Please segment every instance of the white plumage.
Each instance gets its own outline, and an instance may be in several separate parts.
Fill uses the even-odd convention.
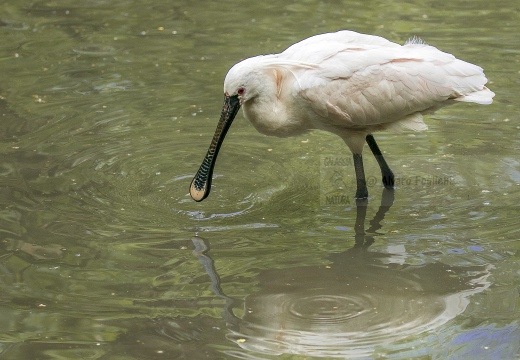
[[[345,141],[354,155],[358,185],[357,197],[367,197],[361,154],[366,140],[382,168],[384,186],[393,187],[393,177],[372,136],[372,132],[387,129],[408,128],[414,130],[428,129],[421,115],[457,101],[491,104],[494,93],[485,86],[487,80],[481,67],[458,59],[429,45],[414,37],[402,46],[379,37],[348,31],[317,35],[292,45],[280,54],[263,55],[243,60],[232,67],[225,78],[224,87],[226,98],[224,109],[233,107],[234,113],[242,105],[245,115],[259,132],[269,135],[288,136],[299,134],[312,129],[320,129],[337,134]],[[190,189],[190,195],[199,202],[209,194],[212,171],[218,150],[234,115],[226,120],[222,118],[209,151],[205,159],[207,171],[199,170]],[[234,97],[237,101],[231,104],[229,99]]]

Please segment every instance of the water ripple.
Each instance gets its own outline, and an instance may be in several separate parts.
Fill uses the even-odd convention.
[[[287,313],[298,319],[307,319],[314,323],[329,324],[333,325],[341,323],[362,315],[370,311],[374,306],[370,297],[365,297],[355,294],[352,296],[330,295],[314,295],[303,297],[296,299],[287,299],[292,301],[287,301],[284,306],[287,307]]]
[[[246,298],[244,316],[232,330],[228,337],[244,349],[268,355],[293,354],[321,357],[354,358],[374,355],[379,349],[393,345],[398,341],[412,341],[418,334],[438,328],[465,310],[469,302],[468,297],[488,287],[489,268],[485,266],[463,267],[451,267],[440,263],[404,268],[373,266],[361,267],[354,262],[323,267],[304,267],[292,269],[270,270],[261,275],[260,291]]]
[[[100,56],[113,55],[116,51],[115,47],[104,45],[94,44],[90,44],[79,48],[74,48],[72,52],[83,55]]]

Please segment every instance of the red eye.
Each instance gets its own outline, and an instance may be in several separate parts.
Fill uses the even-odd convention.
[[[242,87],[238,89],[237,92],[238,95],[243,95],[245,92],[245,88]]]

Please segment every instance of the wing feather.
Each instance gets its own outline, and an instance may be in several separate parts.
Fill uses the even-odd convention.
[[[295,90],[321,118],[319,122],[324,122],[328,125],[346,128],[355,128],[380,125],[385,126],[398,121],[401,126],[415,130],[424,130],[427,126],[423,123],[421,112],[436,109],[446,104],[446,99],[482,103],[490,103],[494,94],[484,86],[487,81],[480,67],[457,59],[452,55],[425,44],[412,43],[404,46],[398,45],[377,37],[371,42],[366,40],[372,36],[346,32],[338,32],[322,46],[337,44],[343,38],[348,40],[340,46],[327,50],[325,55],[315,49],[311,57],[317,66],[301,69],[295,73],[298,86]],[[320,35],[291,46],[280,55],[297,58],[299,50],[309,51],[308,44],[320,41]]]
[[[308,38],[296,43],[289,47],[278,56],[281,58],[307,62],[320,63],[327,59],[332,57],[339,52],[346,51],[356,51],[363,50],[374,47],[400,47],[400,45],[378,36],[362,34],[346,30],[333,33],[320,34]]]

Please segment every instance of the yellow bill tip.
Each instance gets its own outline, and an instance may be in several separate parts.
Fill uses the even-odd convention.
[[[205,198],[207,190],[207,183],[205,183],[203,187],[201,189],[197,189],[194,184],[194,182],[192,182],[189,189],[190,195],[192,198],[194,200],[198,202],[202,201]]]

